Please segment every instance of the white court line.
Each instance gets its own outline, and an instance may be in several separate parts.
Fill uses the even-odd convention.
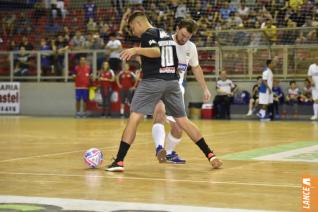
[[[301,186],[299,185],[285,184],[279,184],[257,183],[245,183],[233,181],[227,181],[197,180],[175,179],[158,178],[136,177],[129,177],[125,176],[121,173],[112,173],[106,172],[106,174],[112,174],[115,176],[103,175],[97,175],[91,176],[89,177],[96,178],[121,179],[122,181],[123,179],[130,180],[138,180],[159,181],[174,182],[179,183],[177,182],[194,183],[216,184],[235,185],[253,186],[272,187],[295,188],[301,188]],[[87,175],[71,174],[63,174],[41,173],[37,173],[29,172],[31,173],[23,172],[0,172],[0,174],[7,175],[17,175],[38,176],[43,176],[64,177],[87,177]]]
[[[292,161],[288,159],[288,158],[293,156],[305,153],[311,153],[317,151],[318,151],[318,145],[314,145],[316,146],[311,146],[298,149],[282,152],[277,153],[263,156],[254,158],[256,160],[268,160],[281,161],[281,160],[288,161]],[[306,160],[306,162],[318,162],[317,158],[316,160]],[[297,161],[299,161],[298,158]]]
[[[107,212],[116,211],[162,211],[177,212],[181,211],[184,212],[212,212],[210,211],[218,212],[222,212],[226,211],[231,212],[250,212],[254,211],[257,212],[266,211],[264,210],[241,209],[223,208],[205,207],[195,206],[179,205],[159,204],[149,203],[131,202],[127,202],[88,200],[75,199],[53,198],[38,197],[16,196],[10,196],[0,195],[0,203],[14,203],[35,204],[39,204],[55,206],[62,207],[63,210],[67,210],[78,211],[76,210],[85,211]]]
[[[83,153],[86,151],[84,150],[77,150],[73,151],[64,152],[48,154],[38,155],[31,156],[16,158],[4,160],[0,160],[0,163],[3,163],[15,161],[24,160],[37,158],[46,157],[56,156],[69,154],[78,153],[80,152]],[[109,151],[111,149],[117,148],[120,146],[118,145],[115,146],[107,147],[107,150],[102,150],[105,151]],[[133,145],[141,145],[149,143],[143,142],[144,143],[139,143]],[[103,149],[105,148],[100,148]]]

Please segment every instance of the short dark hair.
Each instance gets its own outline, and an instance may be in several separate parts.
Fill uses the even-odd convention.
[[[192,34],[193,33],[197,31],[198,26],[196,22],[197,21],[195,21],[191,19],[182,19],[182,21],[181,19],[177,25],[179,29],[186,28],[188,32]]]
[[[273,60],[269,59],[267,60],[266,61],[266,65],[268,66],[273,62],[271,61]]]
[[[257,80],[262,79],[262,76],[259,76],[256,78]]]
[[[290,85],[294,83],[296,84],[296,81],[294,80],[293,80],[289,82],[289,86]]]
[[[143,11],[136,11],[132,14],[131,14],[128,20],[128,24],[130,24],[135,18],[139,17],[143,17],[147,18],[147,17]]]

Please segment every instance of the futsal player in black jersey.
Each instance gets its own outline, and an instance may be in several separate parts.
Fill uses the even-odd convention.
[[[124,159],[129,149],[135,138],[138,125],[146,114],[148,115],[153,113],[155,106],[161,99],[165,105],[167,114],[173,117],[180,126],[198,146],[210,162],[213,168],[219,168],[222,163],[208,146],[205,141],[196,125],[195,125],[187,118],[183,101],[183,97],[178,82],[178,62],[175,44],[171,36],[161,29],[156,28],[151,25],[143,12],[135,12],[129,18],[128,23],[133,34],[141,39],[141,46],[124,50],[121,54],[122,60],[130,60],[132,56],[139,55],[141,58],[143,78],[135,92],[131,105],[131,112],[125,129],[122,136],[117,156],[113,162],[106,169],[107,171],[118,172],[124,171]]]

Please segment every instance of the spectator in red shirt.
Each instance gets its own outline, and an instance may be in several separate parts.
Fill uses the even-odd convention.
[[[115,80],[115,75],[113,70],[111,68],[110,70],[109,64],[106,60],[103,64],[102,68],[99,73],[100,89],[102,97],[102,103],[103,111],[102,116],[106,116],[104,117],[110,116],[110,106],[112,91],[112,84]]]
[[[89,65],[87,64],[86,59],[85,57],[81,57],[79,65],[76,66],[74,70],[74,74],[73,76],[75,80],[76,96],[76,117],[86,117],[88,96],[89,94],[88,89],[90,82],[90,77],[91,69]],[[83,100],[83,113],[81,114],[80,112],[81,100]]]
[[[130,71],[128,62],[124,64],[124,69],[118,73],[116,80],[118,86],[120,90],[121,104],[120,115],[123,116],[124,114],[125,103],[127,102],[128,104],[129,100],[129,91],[135,84],[136,78],[134,73]]]

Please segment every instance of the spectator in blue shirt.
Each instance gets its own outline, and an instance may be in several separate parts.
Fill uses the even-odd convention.
[[[94,4],[93,0],[88,0],[86,4],[83,5],[85,16],[85,22],[88,22],[91,17],[95,22],[96,20],[96,13],[97,7],[95,3]]]

